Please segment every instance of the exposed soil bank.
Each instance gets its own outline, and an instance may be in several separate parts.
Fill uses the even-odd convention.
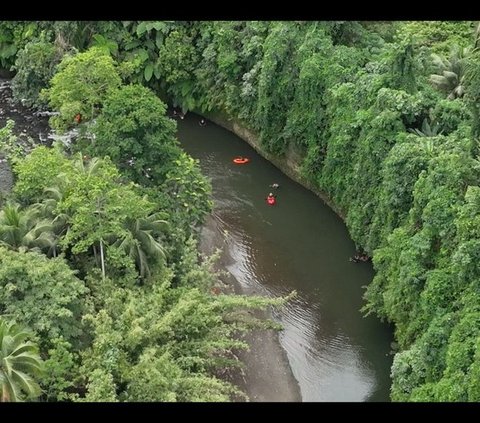
[[[2,204],[2,200],[11,190],[13,186],[13,175],[9,165],[3,155],[0,152],[0,205]]]

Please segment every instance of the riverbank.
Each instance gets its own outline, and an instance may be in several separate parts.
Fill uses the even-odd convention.
[[[6,74],[0,72],[0,128],[4,127],[9,119],[14,121],[15,125],[13,131],[17,138],[17,142],[27,151],[36,145],[50,145],[48,138],[50,131],[48,123],[48,116],[44,113],[39,112],[33,108],[26,107],[20,103],[14,101],[11,88],[11,81]],[[12,188],[14,183],[12,171],[9,164],[3,154],[0,151],[0,199],[8,195]]]
[[[277,331],[271,330],[254,330],[243,338],[250,346],[250,350],[237,352],[238,359],[245,364],[245,368],[233,372],[226,377],[248,395],[250,402],[297,402],[302,400],[299,386],[292,372],[286,353],[280,344]],[[213,217],[209,215],[202,230],[201,236],[200,251],[204,254],[211,255],[217,248],[221,248],[222,252],[220,258],[216,264],[218,270],[223,270],[233,262],[225,245],[224,234],[222,234]],[[259,294],[250,289],[241,286],[232,274],[228,273],[221,278],[226,287],[225,291],[229,293],[234,292],[238,294],[250,295]],[[266,312],[261,317],[269,317]]]
[[[7,161],[4,156],[0,152],[0,205],[2,204],[2,200],[6,197],[11,190],[13,186],[13,175],[9,165]]]

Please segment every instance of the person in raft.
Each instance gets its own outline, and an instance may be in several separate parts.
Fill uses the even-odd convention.
[[[349,259],[352,262],[358,263],[359,262],[366,262],[370,260],[370,258],[366,253],[362,253],[357,251],[357,252],[354,256]]]
[[[266,198],[267,204],[270,205],[275,205],[276,203],[276,199],[274,195],[272,194],[274,193],[269,193],[269,194]]]

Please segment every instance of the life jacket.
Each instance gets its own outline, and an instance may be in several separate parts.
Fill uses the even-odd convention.
[[[266,200],[269,205],[275,205],[276,201],[275,197],[273,196],[268,196]]]

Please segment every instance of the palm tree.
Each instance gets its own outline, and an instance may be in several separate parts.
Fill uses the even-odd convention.
[[[470,48],[461,48],[456,44],[451,50],[449,59],[445,59],[436,54],[432,54],[433,63],[436,65],[439,73],[430,75],[430,81],[436,88],[445,93],[448,94],[447,98],[452,100],[463,96],[465,92],[465,74],[467,59],[470,53]]]
[[[4,245],[8,248],[17,250],[21,248],[32,250],[39,250],[51,248],[53,241],[51,224],[48,220],[39,218],[39,212],[36,207],[31,207],[21,211],[19,204],[7,204],[0,213],[0,245]]]
[[[89,176],[97,174],[101,167],[104,162],[103,159],[96,157],[91,158],[83,155],[80,151],[74,157],[74,167],[79,171],[89,177]],[[102,280],[105,280],[106,275],[105,266],[104,243],[103,238],[100,238],[99,244],[100,254],[101,267],[102,271]],[[100,216],[104,215],[103,206],[104,198],[97,198],[97,206],[94,212],[95,215]],[[97,257],[95,244],[93,247],[95,258]]]
[[[77,153],[74,157],[74,167],[82,173],[86,174],[88,176],[96,174],[101,167],[103,163],[102,159],[97,157],[89,158],[86,160],[82,153]]]
[[[13,322],[8,323],[0,318],[0,402],[17,402],[26,399],[32,399],[38,397],[41,392],[39,385],[32,377],[41,373],[43,364],[38,354],[37,347],[30,341],[25,341],[31,334],[27,331],[14,324]]]
[[[429,122],[427,118],[426,117],[423,121],[421,130],[417,129],[414,129],[410,128],[409,131],[416,134],[417,135],[423,137],[434,137],[442,134],[443,130],[439,130],[441,125],[437,122]]]
[[[167,222],[158,218],[158,214],[152,214],[145,218],[133,219],[127,219],[124,226],[127,230],[124,236],[116,240],[113,245],[124,251],[127,255],[133,259],[139,271],[142,278],[151,274],[150,270],[149,261],[154,260],[165,256],[164,250],[158,239]]]
[[[67,233],[69,229],[68,220],[69,222],[69,216],[65,213],[61,213],[57,211],[58,204],[63,198],[63,193],[60,188],[55,186],[44,189],[44,193],[48,197],[40,203],[36,203],[30,207],[36,210],[40,216],[50,223],[52,244],[47,254],[49,256],[56,257],[58,245],[61,237]]]

